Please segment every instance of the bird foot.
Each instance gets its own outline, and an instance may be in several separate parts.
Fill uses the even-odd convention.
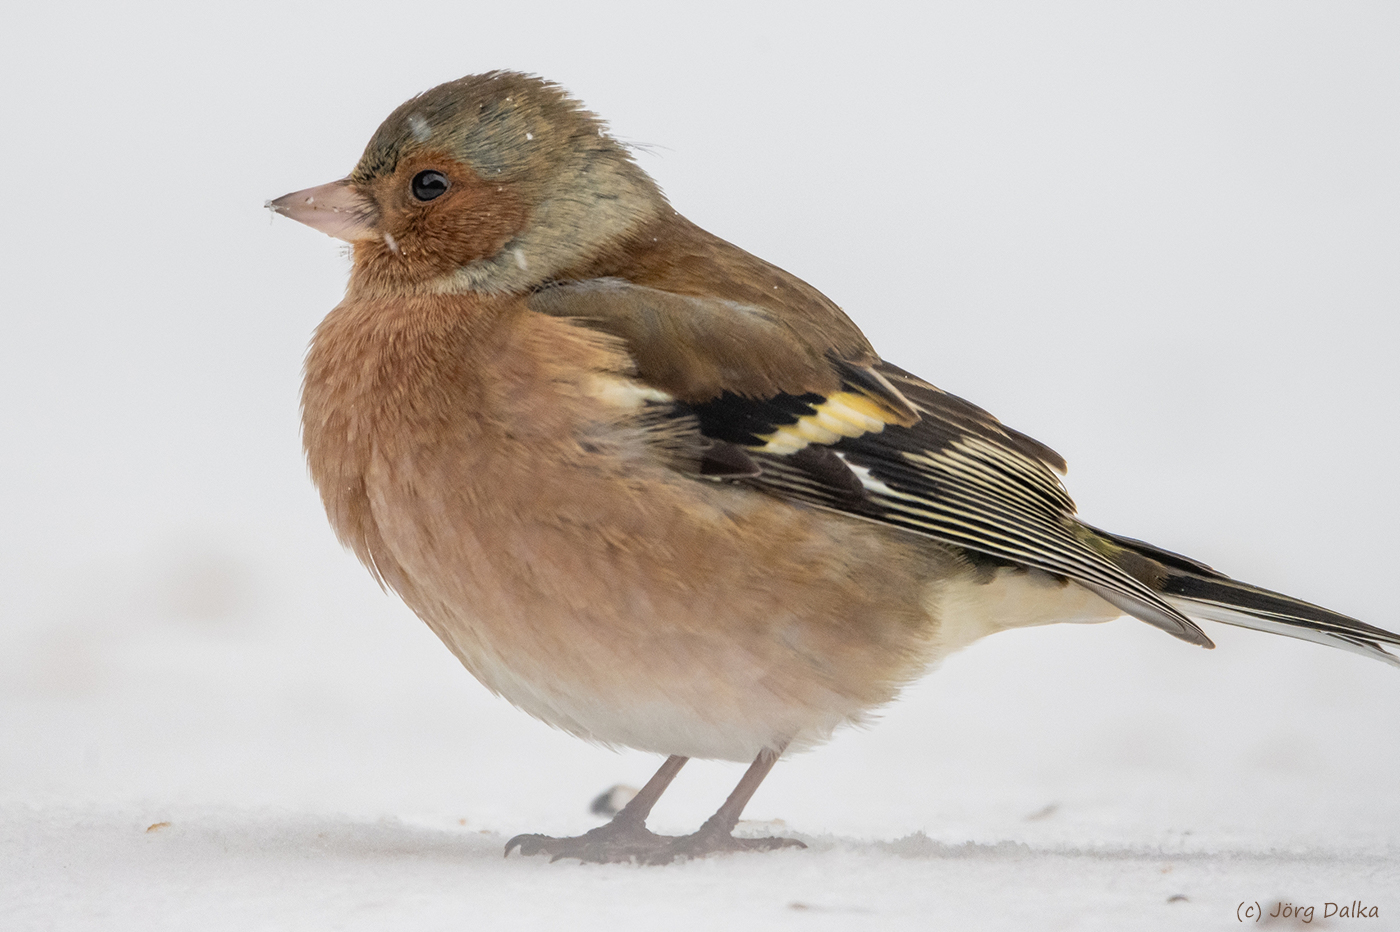
[[[583,862],[598,863],[622,863],[627,862],[652,863],[650,856],[661,852],[671,843],[678,840],[674,837],[658,835],[648,830],[642,822],[615,819],[607,824],[579,836],[569,837],[555,837],[539,834],[520,834],[507,841],[505,852],[507,857],[517,848],[523,856],[547,854],[552,862],[565,858],[576,858]]]
[[[520,834],[509,840],[505,849],[505,857],[518,849],[522,856],[549,855],[551,862],[566,858],[575,858],[588,863],[636,863],[648,865],[664,865],[679,860],[697,859],[724,853],[766,851],[789,847],[806,848],[804,843],[795,839],[771,836],[754,838],[736,837],[728,832],[706,826],[689,836],[668,836],[655,834],[639,823],[614,821],[579,836],[561,838],[539,834]]]
[[[771,836],[753,838],[735,837],[729,832],[706,825],[693,834],[669,839],[664,847],[640,860],[648,865],[662,865],[678,860],[696,859],[724,853],[766,851],[789,847],[806,848],[805,843],[795,839]]]

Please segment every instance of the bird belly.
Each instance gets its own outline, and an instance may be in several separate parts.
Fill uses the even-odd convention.
[[[374,565],[484,686],[552,726],[603,744],[703,758],[749,761],[765,748],[811,746],[825,741],[837,727],[862,720],[925,670],[937,649],[926,589],[955,562],[947,552],[915,537],[845,517],[796,506],[737,486],[713,484],[634,465],[625,481],[594,468],[545,464],[523,484],[506,463],[477,455],[470,468],[418,458],[371,468],[367,489],[382,545]]]

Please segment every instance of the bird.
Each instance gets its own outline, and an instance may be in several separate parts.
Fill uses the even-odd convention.
[[[825,743],[839,727],[862,723],[951,653],[993,632],[1059,622],[1100,622],[1129,615],[1203,649],[1215,646],[1197,622],[1221,622],[1330,645],[1400,666],[1398,635],[1316,605],[1230,578],[1197,560],[1080,522],[1062,479],[1066,462],[1050,448],[882,357],[844,311],[812,285],[687,221],[604,122],[558,84],[524,73],[494,71],[447,82],[405,101],[380,124],[349,176],[268,201],[271,210],[350,244],[352,262],[345,297],[316,328],[305,362],[301,426],[309,469],[337,538],[414,611],[483,685],[527,713],[583,740],[665,755],[658,773],[607,823],[575,838],[520,833],[504,851],[590,861],[659,864],[722,853],[800,847],[798,839],[733,835],[744,806],[781,756]],[[691,757],[746,762],[750,767],[718,810],[691,835],[659,836],[645,825],[653,805]]]

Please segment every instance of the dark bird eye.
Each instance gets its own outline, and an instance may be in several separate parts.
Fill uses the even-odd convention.
[[[433,170],[424,170],[413,177],[411,184],[413,196],[421,201],[430,201],[440,196],[449,189],[449,180],[443,173]]]

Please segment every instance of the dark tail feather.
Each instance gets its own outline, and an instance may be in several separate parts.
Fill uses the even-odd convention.
[[[1399,635],[1307,602],[1231,579],[1201,563],[1139,541],[1096,531],[1133,555],[1122,561],[1131,573],[1152,577],[1145,580],[1170,604],[1192,619],[1204,619],[1301,639],[1346,650],[1400,667],[1400,657],[1382,648],[1400,646]],[[1132,557],[1144,558],[1156,565],[1145,571]]]

